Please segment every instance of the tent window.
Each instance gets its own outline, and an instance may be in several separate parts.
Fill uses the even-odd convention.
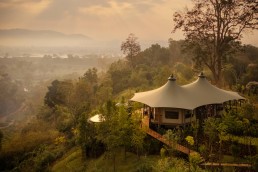
[[[165,111],[165,118],[170,119],[178,119],[179,117],[179,112],[175,111]]]

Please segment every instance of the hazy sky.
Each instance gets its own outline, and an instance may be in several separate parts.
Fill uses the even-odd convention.
[[[183,38],[182,33],[170,34],[173,26],[172,16],[175,11],[182,10],[187,6],[191,6],[191,0],[0,0],[0,28],[5,29],[16,28],[35,29],[39,30],[43,29],[60,31],[68,34],[77,33],[85,34],[93,39],[100,40],[123,40],[127,37],[129,33],[133,33],[141,40],[168,40],[168,38],[179,39]],[[258,46],[258,32],[255,32],[244,37],[244,42]]]

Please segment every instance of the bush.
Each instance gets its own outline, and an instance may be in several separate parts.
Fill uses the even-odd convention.
[[[164,158],[168,155],[168,153],[166,149],[165,148],[161,148],[160,153],[161,157]]]
[[[153,170],[150,164],[145,163],[139,166],[141,167],[138,167],[137,172],[149,172],[153,171]]]
[[[194,144],[194,140],[192,136],[187,136],[185,139],[189,145],[193,146]]]
[[[157,171],[161,172],[165,172],[169,170],[172,166],[170,159],[171,158],[162,158],[164,159],[160,159],[157,164],[156,169]]]
[[[208,154],[207,147],[206,146],[202,144],[199,148],[199,151],[204,158],[206,159]]]
[[[44,151],[41,155],[37,156],[35,160],[35,167],[36,171],[45,171],[45,170],[49,165],[49,164],[53,162],[56,158],[54,154],[48,151]]]
[[[189,161],[195,172],[197,168],[197,165],[201,163],[202,161],[203,163],[203,158],[201,157],[199,153],[195,152],[191,152],[193,153],[190,153],[189,157]]]

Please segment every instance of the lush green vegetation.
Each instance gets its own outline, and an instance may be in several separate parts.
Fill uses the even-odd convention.
[[[170,38],[168,47],[162,47],[156,43],[142,51],[135,35],[130,34],[127,40],[122,43],[121,49],[126,57],[118,60],[107,66],[106,64],[113,60],[100,58],[81,58],[70,55],[67,59],[53,58],[47,55],[40,59],[30,59],[5,58],[1,59],[0,81],[0,114],[4,123],[0,131],[0,171],[67,171],[71,169],[79,171],[152,171],[208,171],[208,169],[202,169],[197,165],[204,160],[215,162],[227,161],[252,163],[254,170],[257,170],[258,158],[257,154],[258,122],[257,106],[258,98],[257,83],[251,81],[258,81],[258,48],[250,45],[242,46],[239,41],[241,34],[232,37],[234,29],[225,33],[221,40],[224,44],[214,44],[216,38],[192,33],[190,28],[185,41],[175,41]],[[192,153],[187,157],[177,152],[172,148],[164,146],[156,140],[147,136],[141,127],[141,115],[137,110],[141,105],[127,102],[135,92],[148,90],[163,85],[172,73],[177,77],[178,84],[186,84],[196,79],[195,75],[203,70],[209,80],[223,88],[237,91],[249,99],[241,108],[225,104],[226,108],[222,115],[218,117],[209,117],[186,127],[178,127],[168,130],[159,127],[158,132],[162,133],[169,140],[174,140],[200,153]],[[193,27],[183,22],[184,17],[176,15],[175,20],[179,22],[175,29]],[[227,4],[232,1],[223,1],[220,7],[226,11],[239,5],[246,5],[247,1],[243,4]],[[99,113],[104,122],[98,123],[89,123],[88,118]],[[205,2],[204,5],[195,6],[196,10],[187,12],[193,13],[198,12],[199,8],[210,6]],[[196,28],[205,21],[199,21],[192,26]],[[67,75],[75,70],[79,73],[75,75]],[[208,34],[211,25],[204,29]],[[185,53],[186,48],[192,51]],[[64,73],[64,78],[59,76]],[[95,65],[89,65],[88,61]],[[237,27],[242,25],[238,22]],[[69,67],[67,71],[62,70]]]
[[[164,157],[162,158],[158,155],[153,155],[145,156],[140,158],[136,155],[132,153],[128,153],[126,159],[124,159],[123,154],[121,150],[117,150],[118,154],[117,155],[118,162],[116,168],[117,171],[125,172],[132,171],[139,172],[144,171],[163,172],[167,171],[182,172],[189,170],[189,165],[183,160],[176,158],[168,158]],[[113,167],[109,165],[112,164],[112,159],[110,159],[108,154],[104,154],[97,159],[93,159],[86,161],[81,160],[81,151],[78,147],[77,149],[70,151],[66,156],[56,163],[55,163],[51,169],[51,171],[55,172],[70,171],[76,169],[79,171],[100,172],[105,171],[113,171]],[[203,171],[202,170],[198,168],[199,171]]]
[[[139,114],[133,112],[138,105],[128,107],[127,100],[137,91],[155,88],[165,83],[171,72],[177,75],[179,84],[184,84],[194,80],[195,73],[189,64],[190,58],[180,53],[180,47],[183,43],[170,40],[170,46],[166,48],[156,44],[138,53],[134,60],[138,62],[133,66],[125,60],[119,60],[111,64],[107,72],[100,72],[95,68],[90,68],[79,79],[67,80],[55,80],[48,86],[46,94],[39,90],[23,97],[31,104],[22,111],[32,118],[25,118],[29,123],[20,122],[16,124],[16,128],[12,127],[3,130],[1,158],[1,169],[26,171],[43,170],[60,170],[76,166],[83,171],[88,167],[92,169],[99,169],[102,164],[109,164],[110,172],[114,169],[131,169],[134,164],[143,170],[147,168],[155,169],[152,163],[147,163],[152,154],[156,154],[156,165],[160,165],[159,169],[163,168],[168,169],[173,168],[175,164],[183,163],[183,171],[188,169],[188,163],[183,160],[171,161],[176,155],[165,146],[165,151],[170,153],[162,153],[162,157],[157,156],[161,147],[158,142],[147,137],[139,127],[140,123]],[[254,74],[249,70],[258,66],[248,66],[249,62],[253,64],[258,60],[249,58],[247,51],[249,46],[243,48],[247,50],[238,54],[245,57],[245,62],[237,61],[238,57],[231,61],[231,70],[239,74],[237,83],[225,78],[224,85],[241,92],[250,98],[252,102],[235,111],[230,111],[220,118],[209,118],[204,121],[203,134],[199,132],[197,124],[184,129],[174,129],[170,135],[180,143],[187,144],[185,138],[193,136],[194,141],[191,147],[199,151],[205,160],[221,161],[224,156],[241,157],[242,162],[255,162],[255,150],[257,135],[257,109],[251,104],[256,103],[257,92],[249,92],[245,86]],[[93,125],[87,122],[88,117],[97,114],[102,114],[106,121],[101,124]],[[198,168],[193,165],[199,162],[198,157],[190,161],[190,168]],[[173,52],[177,52],[180,57],[174,62]],[[42,101],[38,101],[37,95],[42,95]],[[208,79],[212,77],[207,70]],[[234,75],[225,75],[225,77],[234,77]],[[251,142],[245,142],[248,137]],[[247,65],[235,65],[239,63]],[[68,162],[68,165],[61,165]],[[65,153],[71,149],[70,153]]]

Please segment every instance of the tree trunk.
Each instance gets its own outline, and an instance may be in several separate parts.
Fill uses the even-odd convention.
[[[113,171],[116,172],[116,155],[117,154],[113,153]]]
[[[137,154],[138,160],[140,160],[139,147],[137,145]]]
[[[222,86],[221,77],[221,71],[218,72],[218,73],[214,70],[210,69],[212,73],[214,79],[215,85],[218,85],[216,86],[221,87]]]
[[[221,72],[222,68],[221,55],[219,47],[217,47],[216,52],[216,64],[218,64],[214,67],[217,68],[214,70],[218,72],[215,72],[216,78],[215,77],[216,84],[219,88],[220,87],[222,83],[221,80]]]
[[[249,142],[248,147],[250,157],[251,155],[251,139],[249,137]]]
[[[214,154],[213,153],[213,147],[211,143],[210,148],[210,155]]]
[[[124,160],[126,160],[126,146],[124,146]]]
[[[219,145],[220,143],[219,148],[219,162],[221,168],[222,153],[222,140],[220,138]],[[220,137],[220,136],[219,135],[219,137]]]

